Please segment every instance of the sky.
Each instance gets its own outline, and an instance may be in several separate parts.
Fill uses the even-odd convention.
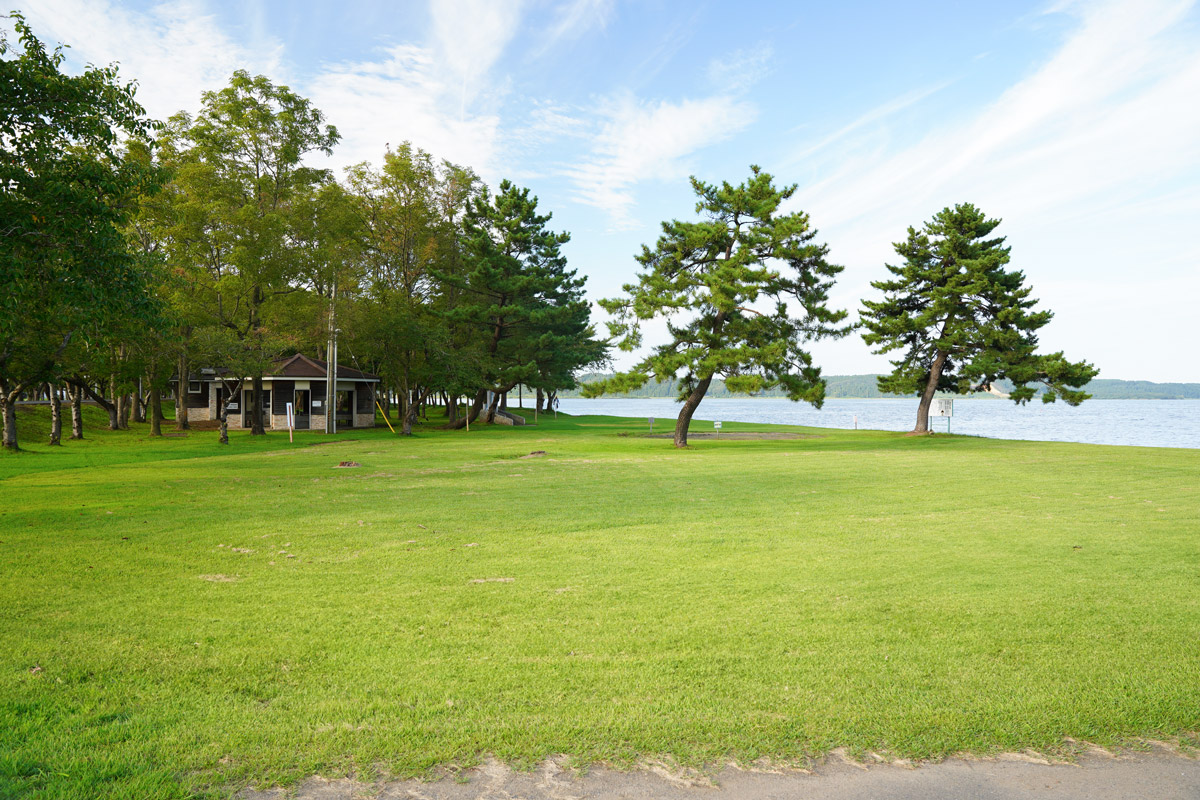
[[[694,201],[687,177],[740,183],[755,163],[796,190],[788,209],[807,211],[834,263],[844,264],[831,304],[854,312],[897,260],[892,245],[946,206],[969,201],[1000,220],[1014,260],[1054,319],[1041,332],[1042,349],[1093,362],[1107,378],[1200,382],[1200,11],[1191,0],[940,2],[667,2],[663,0],[438,0],[403,2],[16,0],[40,38],[69,45],[67,67],[119,62],[122,79],[138,81],[138,98],[153,118],[198,108],[202,91],[221,88],[238,67],[266,75],[311,99],[343,136],[332,158],[317,163],[338,170],[364,160],[378,164],[387,146],[409,141],[438,157],[472,167],[493,186],[506,177],[532,190],[555,229],[572,233],[565,252],[594,299],[615,296],[637,273],[633,255],[657,238],[662,220],[694,218]],[[811,347],[825,374],[883,372],[890,366],[856,336]],[[662,341],[663,327],[649,326],[647,343]]]

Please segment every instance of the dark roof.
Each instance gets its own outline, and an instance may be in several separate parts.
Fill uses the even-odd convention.
[[[310,358],[301,354],[297,354],[288,358],[280,360],[271,375],[279,377],[325,379],[328,375],[328,364],[324,361]],[[379,376],[342,365],[337,365],[337,375],[339,379],[378,381]]]

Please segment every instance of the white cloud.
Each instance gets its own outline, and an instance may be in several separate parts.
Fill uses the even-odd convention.
[[[579,201],[610,213],[614,227],[625,228],[637,226],[630,213],[635,201],[633,187],[641,181],[678,179],[687,175],[686,157],[703,148],[727,139],[751,123],[757,114],[751,103],[723,95],[694,100],[646,102],[627,96],[607,104],[600,112],[604,122],[594,141],[592,155],[564,171],[576,186],[576,195]]]
[[[68,43],[68,57],[74,62],[104,65],[119,61],[122,80],[138,79],[137,97],[152,118],[164,119],[179,110],[198,110],[201,92],[226,86],[233,71],[240,68],[268,75],[282,83],[282,46],[272,39],[254,43],[252,47],[230,40],[202,3],[180,0],[158,3],[143,13],[106,0],[38,0],[23,11],[36,34],[49,43]]]
[[[1078,17],[1077,27],[1048,61],[965,122],[931,133],[917,144],[899,149],[879,146],[886,134],[838,148],[839,167],[796,193],[795,204],[810,211],[833,248],[832,257],[848,265],[837,299],[857,305],[856,299],[871,291],[866,282],[883,277],[883,264],[896,258],[889,244],[948,204],[970,201],[1005,221],[1000,230],[1013,246],[1014,266],[1025,270],[1036,292],[1058,315],[1042,337],[1047,346],[1096,361],[1112,377],[1182,377],[1200,378],[1182,343],[1195,338],[1182,321],[1195,317],[1186,299],[1166,288],[1173,282],[1192,280],[1200,267],[1191,233],[1200,210],[1200,46],[1182,21],[1193,3],[1174,0],[1123,0],[1098,4],[1067,4],[1060,8]],[[1151,309],[1158,338],[1113,322],[1120,307]],[[794,155],[802,158],[815,152],[811,145]],[[1154,201],[1169,193],[1170,203]],[[842,131],[864,127],[856,122]]]
[[[432,49],[439,71],[443,71],[449,80],[460,84],[460,110],[484,88],[486,76],[496,63],[515,34],[521,17],[522,3],[515,0],[511,2],[493,2],[489,0],[432,0],[430,4],[433,23]]]
[[[559,5],[552,21],[541,35],[542,44],[531,53],[536,57],[544,55],[559,45],[573,41],[595,28],[603,29],[610,19],[615,5],[614,0],[572,0]]]
[[[707,72],[710,81],[718,91],[725,93],[741,92],[749,89],[769,72],[774,50],[768,45],[761,44],[753,48],[739,49],[722,58],[713,59],[709,64]]]
[[[334,165],[380,160],[386,145],[409,141],[439,157],[474,168],[486,178],[495,178],[502,141],[500,106],[506,91],[504,82],[494,79],[495,68],[517,31],[522,11],[522,3],[494,3],[483,0],[431,0],[432,31],[425,41],[392,47],[380,59],[324,65],[307,87],[314,102],[338,128],[343,137],[333,157]]]
[[[950,82],[943,82],[933,86],[911,91],[871,109],[835,131],[793,153],[788,160],[786,166],[795,166],[831,146],[837,144],[845,144],[850,135],[914,105],[947,86]]]
[[[310,81],[308,91],[314,102],[338,128],[343,137],[334,154],[333,163],[340,165],[380,160],[388,143],[394,146],[406,140],[440,157],[487,172],[494,163],[500,118],[493,112],[476,113],[461,107],[459,77],[440,69],[431,50],[406,44],[392,48],[384,60],[331,65]]]

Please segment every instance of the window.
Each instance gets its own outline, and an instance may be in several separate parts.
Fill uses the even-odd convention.
[[[189,381],[188,386],[188,392],[191,394],[200,394],[203,390],[203,386],[201,381]]]

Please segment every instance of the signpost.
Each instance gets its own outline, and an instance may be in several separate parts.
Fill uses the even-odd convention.
[[[294,441],[293,437],[294,425],[294,419],[293,404],[289,402],[290,403],[286,403],[286,416],[289,433],[289,442]]]
[[[650,434],[654,433],[653,432],[654,425],[655,419],[654,417],[649,417]]]
[[[722,421],[714,421],[714,428],[716,432],[715,437],[717,439],[719,439],[720,430],[722,427]]]
[[[950,419],[953,415],[953,399],[949,398],[934,398],[930,413],[930,417],[943,417],[947,419],[947,433],[950,433]]]

